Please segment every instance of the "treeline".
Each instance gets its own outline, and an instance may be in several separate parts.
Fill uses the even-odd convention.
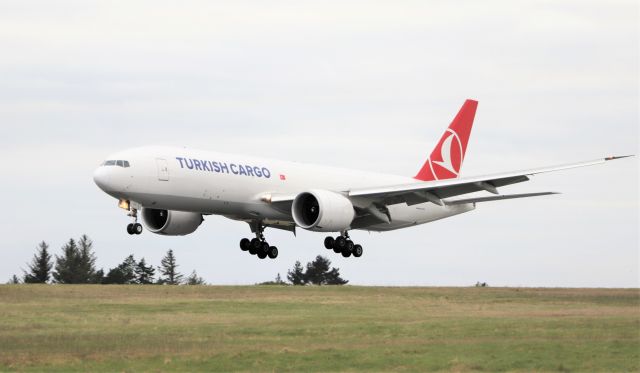
[[[325,257],[319,255],[313,261],[306,263],[306,270],[299,261],[296,261],[293,268],[287,272],[287,280],[290,282],[283,281],[279,273],[276,277],[275,280],[261,283],[259,285],[318,285],[343,285],[348,283],[348,280],[343,279],[340,275],[338,268],[332,267],[330,260]]]
[[[49,252],[49,245],[44,241],[39,244],[37,250],[31,262],[27,264],[28,270],[23,271],[22,280],[15,274],[9,283],[25,283],[29,284],[40,283],[79,284],[156,284],[177,285],[181,284],[194,285],[205,284],[204,280],[194,271],[186,279],[178,270],[178,265],[173,251],[169,250],[156,268],[146,262],[144,258],[136,260],[132,254],[125,258],[123,262],[106,272],[102,269],[96,269],[96,257],[93,251],[93,243],[88,236],[84,235],[77,241],[71,238],[62,248],[61,256],[55,255],[55,262]]]

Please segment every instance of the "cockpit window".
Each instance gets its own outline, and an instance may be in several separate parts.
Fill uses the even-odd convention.
[[[107,160],[100,165],[103,166],[116,166],[126,168],[130,167],[130,163],[128,161],[124,160]]]

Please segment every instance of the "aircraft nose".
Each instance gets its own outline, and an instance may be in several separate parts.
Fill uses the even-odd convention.
[[[95,170],[93,175],[93,179],[96,185],[105,192],[111,190],[109,173],[106,169],[105,167],[100,167]]]

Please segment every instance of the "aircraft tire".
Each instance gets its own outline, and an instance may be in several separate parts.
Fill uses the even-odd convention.
[[[274,246],[270,246],[268,254],[269,258],[273,259],[277,258],[278,254],[278,250],[277,247]]]
[[[264,240],[261,244],[259,251],[264,252],[266,254],[268,254],[270,250],[270,248],[269,244],[265,241]]]
[[[333,249],[335,241],[335,240],[333,237],[329,236],[325,238],[324,243],[325,248],[331,250],[329,249]]]
[[[341,252],[342,256],[346,258],[346,257],[350,257],[351,255],[351,251],[349,251],[345,249]]]
[[[264,259],[266,258],[268,254],[262,251],[259,251],[261,252],[257,252],[259,253],[257,254],[260,259]]]
[[[357,244],[355,244],[352,252],[354,257],[361,257],[363,253],[363,249],[361,245]]]
[[[128,234],[131,235],[135,234],[134,233],[133,226],[135,224],[131,223],[129,224],[128,224],[126,229]]]
[[[334,249],[338,248],[340,252],[341,251],[345,248],[347,244],[347,240],[342,236],[338,236],[335,240],[335,241]]]
[[[347,240],[347,244],[345,248],[348,252],[352,253],[353,251],[354,245],[353,241],[349,240]]]
[[[242,238],[240,242],[240,247],[242,251],[248,251],[251,245],[251,241],[249,239],[245,238]]]
[[[258,252],[258,250],[261,244],[261,241],[256,238],[255,238],[250,241],[249,250],[250,254],[253,255],[257,254]]]
[[[135,223],[133,226],[133,228],[134,234],[139,235],[143,232],[143,228],[141,224],[139,223]]]

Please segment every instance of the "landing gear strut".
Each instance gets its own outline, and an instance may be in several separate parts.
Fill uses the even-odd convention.
[[[137,222],[137,210],[135,209],[131,209],[131,211],[128,215],[134,218],[134,223],[132,223],[128,224],[126,229],[128,234],[133,235],[139,235],[143,232],[143,228],[141,224]]]
[[[261,223],[257,223],[255,231],[256,237],[250,240],[247,238],[243,238],[240,242],[240,247],[242,251],[248,251],[252,255],[257,255],[260,259],[264,259],[268,257],[272,259],[277,258],[278,254],[278,249],[274,246],[270,246],[266,240],[263,233],[265,227]]]
[[[334,238],[330,236],[326,237],[324,241],[324,245],[326,249],[332,250],[336,253],[341,253],[343,257],[349,257],[352,255],[355,257],[359,257],[363,254],[363,250],[361,245],[353,243],[349,236],[347,231],[345,231],[339,236]]]

